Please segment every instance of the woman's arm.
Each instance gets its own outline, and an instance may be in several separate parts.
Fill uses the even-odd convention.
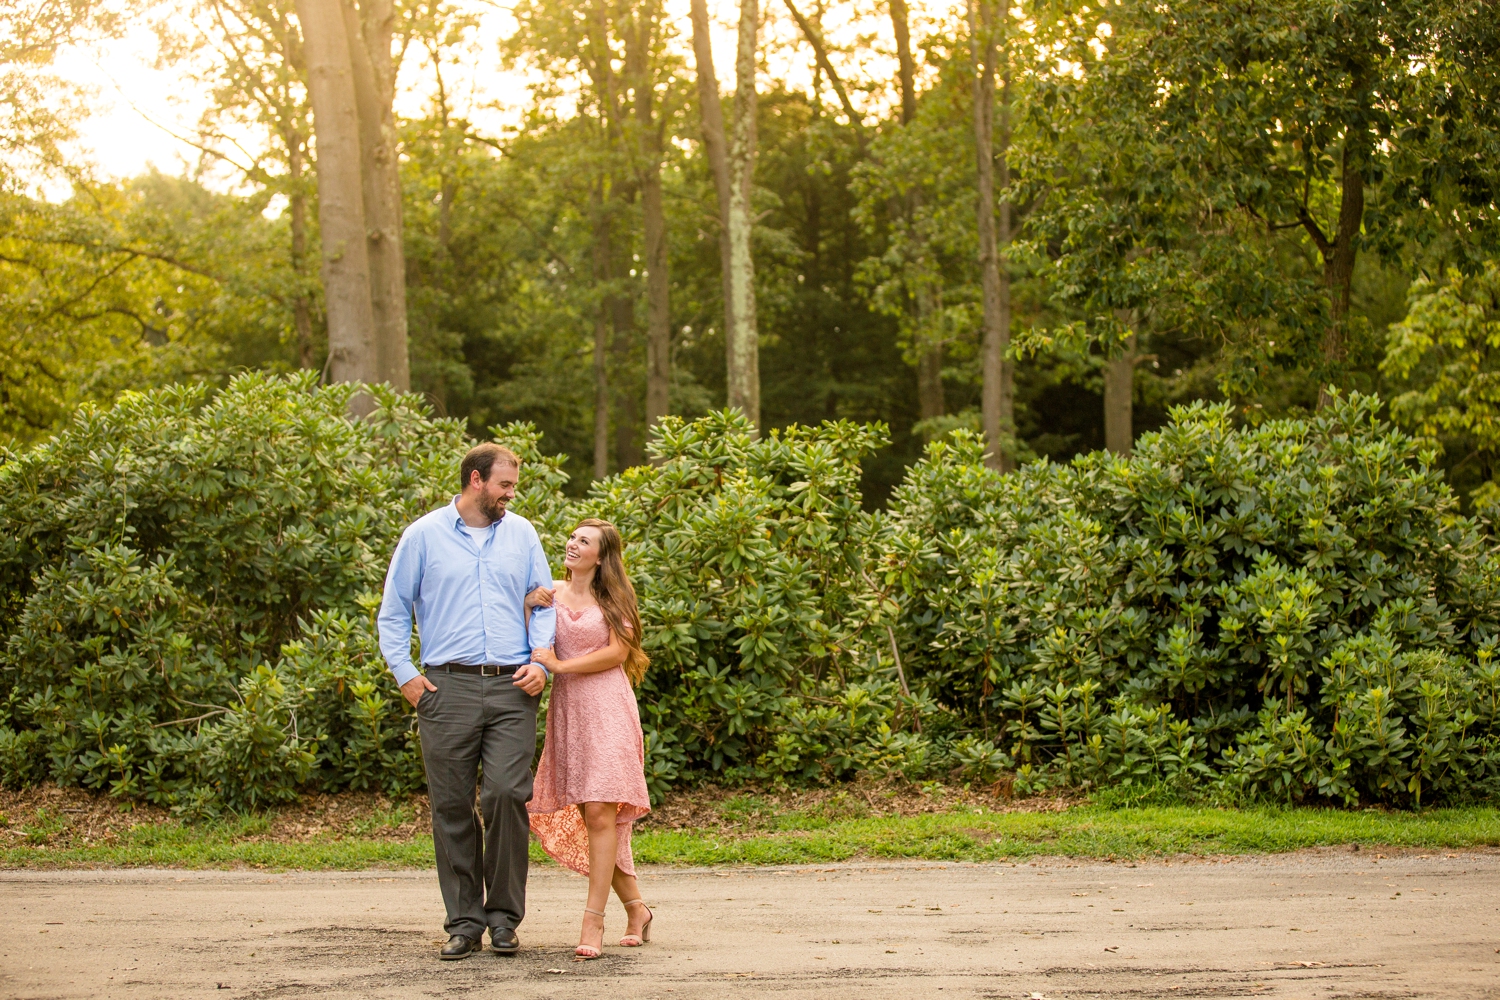
[[[553,673],[562,674],[585,674],[601,672],[623,664],[626,654],[626,648],[610,629],[610,641],[606,646],[585,655],[565,660],[559,660],[550,648],[533,653],[535,659]]]

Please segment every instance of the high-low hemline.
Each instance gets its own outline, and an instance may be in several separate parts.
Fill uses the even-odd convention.
[[[594,674],[560,674],[555,677],[549,705],[544,746],[535,779],[533,797],[528,806],[531,826],[545,852],[566,868],[588,875],[588,836],[579,805],[589,802],[618,802],[616,866],[627,875],[635,875],[630,840],[634,822],[651,811],[644,773],[644,742],[635,695],[621,665]],[[595,605],[576,612],[558,600],[556,652],[559,659],[573,659],[604,647],[609,641],[609,631],[601,610]]]

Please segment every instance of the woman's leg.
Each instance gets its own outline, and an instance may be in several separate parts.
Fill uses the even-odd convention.
[[[614,870],[612,885],[622,903],[643,899],[635,876],[628,875],[617,867]],[[649,915],[647,906],[626,906],[627,922],[626,936],[640,936],[642,928]]]
[[[615,863],[617,847],[616,821],[618,810],[618,803],[589,802],[580,805],[589,840],[589,882],[587,908],[602,913],[607,905]],[[584,913],[580,944],[602,948],[604,919],[596,913]]]

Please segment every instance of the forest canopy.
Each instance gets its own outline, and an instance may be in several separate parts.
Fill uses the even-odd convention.
[[[884,422],[892,440],[864,463],[866,497],[878,503],[929,442],[963,428],[982,434],[997,468],[1104,447],[1123,454],[1176,403],[1222,400],[1241,424],[1315,413],[1337,391],[1380,392],[1396,422],[1427,439],[1466,505],[1493,495],[1497,456],[1493,398],[1500,135],[1500,25],[1482,0],[1409,3],[1288,0],[969,3],[603,0],[521,3],[509,9],[432,0],[25,0],[0,4],[0,440],[19,449],[66,426],[78,404],[181,381],[222,387],[235,372],[313,370],[325,381],[388,381],[478,431],[513,418],[533,421],[569,460],[572,488],[644,461],[648,430],[668,415],[694,419],[728,403],[765,429],[832,419]],[[61,53],[101,50],[140,25],[152,26],[154,55],[203,109],[180,138],[197,152],[183,171],[112,179],[75,140],[91,97],[62,72]]]

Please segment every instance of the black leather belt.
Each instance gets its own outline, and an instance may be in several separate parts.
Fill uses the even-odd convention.
[[[503,665],[491,664],[466,664],[451,663],[445,664],[424,665],[426,671],[435,671],[484,676],[507,676],[512,674],[521,667],[528,664]]]

